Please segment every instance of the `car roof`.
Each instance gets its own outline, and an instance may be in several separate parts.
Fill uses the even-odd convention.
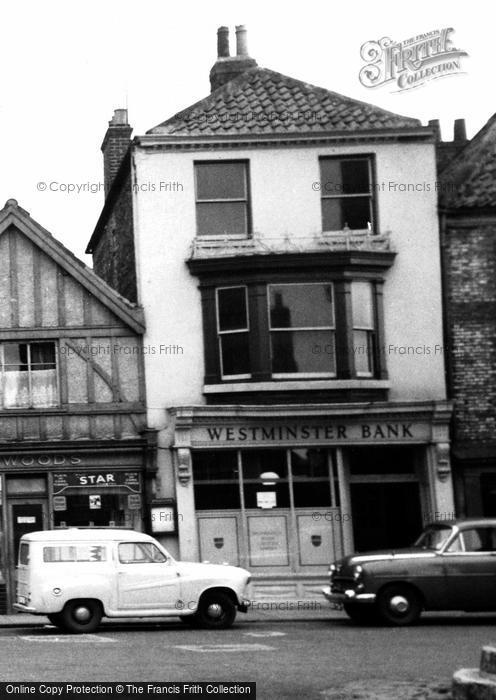
[[[426,527],[438,526],[439,527],[447,526],[451,527],[455,526],[461,529],[465,529],[471,527],[492,526],[496,527],[496,518],[484,518],[480,517],[478,518],[461,518],[442,520],[438,520],[432,521],[426,524]]]
[[[149,541],[153,539],[147,534],[127,529],[109,528],[75,528],[60,529],[40,531],[33,531],[22,536],[21,541],[40,542],[95,541],[95,540],[102,541],[129,540]]]

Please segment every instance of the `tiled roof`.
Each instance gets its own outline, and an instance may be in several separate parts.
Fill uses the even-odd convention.
[[[209,96],[175,115],[166,121],[150,130],[148,134],[164,134],[182,136],[212,136],[254,134],[288,134],[301,132],[352,131],[390,128],[395,129],[416,127],[420,126],[419,120],[395,114],[369,104],[306,83],[267,69],[257,67],[249,70],[212,92]]]
[[[467,208],[481,208],[496,207],[496,113],[443,171],[441,178],[440,203],[443,207],[452,209]]]

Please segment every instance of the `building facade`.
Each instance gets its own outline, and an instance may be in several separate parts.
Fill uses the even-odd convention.
[[[449,367],[450,389],[454,405],[453,428],[453,459],[458,512],[467,516],[496,516],[496,247],[496,119],[494,115],[481,130],[451,160],[440,159],[441,178],[443,185],[440,202],[447,340],[450,362]],[[441,143],[441,155],[446,146]]]
[[[244,27],[237,27],[237,55],[229,56],[228,29],[218,31],[218,57],[210,73],[211,95],[130,142],[126,113],[119,109],[110,124],[102,149],[122,154],[112,165],[111,189],[86,252],[92,253],[96,272],[123,294],[130,278],[118,271],[130,263],[137,283],[130,293],[145,310],[146,328],[144,339],[148,423],[159,432],[158,466],[160,494],[176,501],[178,533],[162,533],[165,545],[185,559],[236,563],[253,571],[253,595],[304,595],[313,591],[326,574],[329,562],[346,551],[412,543],[423,521],[453,513],[453,494],[449,450],[450,403],[446,399],[442,319],[439,231],[435,188],[405,187],[436,180],[435,135],[432,127],[257,66],[248,55]]]
[[[1,530],[2,534],[0,584],[3,611],[10,608],[15,596],[14,574],[20,537],[28,531],[74,526],[86,527],[101,526],[131,527],[141,530],[147,527],[147,504],[152,500],[155,465],[154,432],[146,430],[146,421],[141,341],[144,328],[141,310],[121,297],[42,228],[13,200],[9,200],[0,212],[0,352],[1,367],[0,450]]]

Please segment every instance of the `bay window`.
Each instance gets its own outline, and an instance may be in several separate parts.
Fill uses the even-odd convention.
[[[249,341],[249,328],[247,304],[247,291],[245,286],[217,288],[217,329],[222,378],[250,378]]]
[[[352,294],[353,342],[353,353],[356,375],[359,377],[369,377],[373,376],[374,370],[374,333],[375,329],[374,314],[374,304],[372,288],[370,282],[354,281],[351,286]]]
[[[2,377],[1,388],[3,408],[37,408],[54,406],[58,405],[57,376],[55,342],[31,342],[29,343],[4,343],[0,345],[0,357]]]

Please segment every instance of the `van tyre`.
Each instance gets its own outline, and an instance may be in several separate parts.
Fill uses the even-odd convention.
[[[200,599],[196,615],[198,624],[203,628],[214,629],[225,629],[231,627],[236,617],[236,608],[230,597],[226,594],[222,592],[214,592],[210,593],[205,593]]]
[[[61,614],[61,620],[63,628],[67,631],[73,633],[93,633],[98,627],[102,618],[102,608],[100,602],[93,600],[83,600],[72,600],[66,604]]]
[[[384,622],[389,625],[400,626],[404,626],[413,624],[418,621],[422,611],[422,603],[420,597],[414,589],[410,587],[399,584],[387,586],[379,593],[377,602],[379,614]]]

